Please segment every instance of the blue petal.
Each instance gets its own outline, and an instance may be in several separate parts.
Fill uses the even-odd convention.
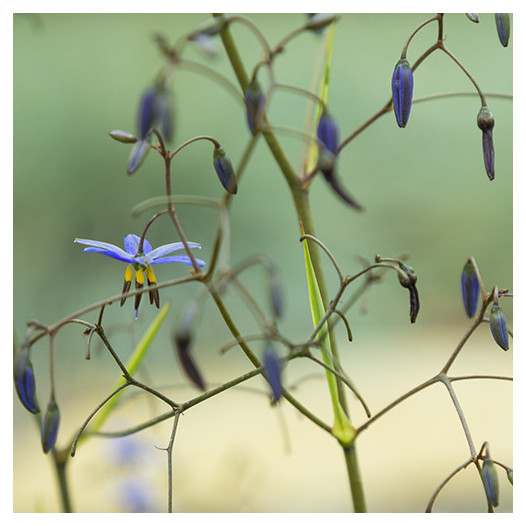
[[[185,248],[183,243],[177,242],[160,246],[148,253],[148,260],[153,263],[154,263],[156,259],[178,250],[182,250]],[[192,242],[188,242],[188,246],[191,248],[201,248],[200,244]]]
[[[74,242],[85,245],[89,245],[91,247],[84,250],[84,252],[96,252],[104,254],[119,260],[131,263],[133,262],[133,258],[131,258],[129,254],[119,247],[110,243],[103,242],[92,240],[77,238],[74,241]],[[91,248],[96,247],[98,248]]]
[[[182,263],[193,266],[189,256],[185,255],[180,255],[176,256],[168,256],[163,258],[159,258],[154,261],[150,261],[150,264],[174,263]],[[202,260],[195,258],[195,260],[199,267],[203,267],[206,263]]]
[[[84,248],[84,252],[93,252],[108,256],[114,259],[128,263],[135,263],[137,259],[130,256],[122,251],[122,253],[93,247]]]
[[[124,239],[124,244],[126,252],[134,257],[137,254],[139,247],[141,237],[134,234],[128,234]],[[150,253],[152,250],[151,244],[144,238],[143,247],[143,253],[146,254]]]

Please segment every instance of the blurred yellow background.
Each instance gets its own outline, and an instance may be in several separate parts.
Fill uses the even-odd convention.
[[[496,179],[490,183],[483,169],[481,132],[476,126],[479,98],[462,96],[414,104],[407,128],[399,130],[393,115],[384,116],[342,151],[339,162],[340,178],[366,210],[360,214],[340,203],[320,178],[313,183],[311,204],[318,237],[330,248],[345,274],[361,270],[357,257],[408,255],[417,275],[422,310],[414,327],[409,322],[408,296],[394,275],[387,275],[349,315],[355,341],[347,343],[343,327],[338,332],[343,365],[374,413],[439,370],[469,326],[460,298],[460,272],[468,256],[476,257],[487,291],[496,286],[512,289],[512,101],[488,96],[488,103],[495,116]],[[208,18],[206,14],[51,14],[14,16],[14,326],[17,337],[22,339],[28,319],[51,323],[87,305],[120,292],[125,266],[94,254],[84,254],[73,238],[82,237],[120,244],[127,233],[141,233],[149,214],[131,219],[130,208],[146,198],[164,193],[163,162],[152,152],[132,178],[125,173],[130,148],[108,138],[110,129],[135,131],[138,100],[164,63],[152,37],[161,32],[172,43]],[[180,420],[175,449],[175,510],[182,512],[348,512],[351,507],[343,457],[337,444],[284,403],[271,409],[264,380],[259,378],[187,411]],[[385,416],[359,438],[358,449],[368,507],[371,512],[421,512],[437,485],[470,455],[461,427],[445,388],[433,385]],[[232,263],[255,253],[265,253],[278,263],[284,281],[286,310],[279,329],[294,342],[304,340],[312,329],[299,229],[286,185],[264,143],[260,140],[231,206]],[[329,103],[344,138],[389,100],[391,74],[409,34],[427,14],[345,14],[336,25]],[[127,511],[121,489],[131,482],[148,497],[153,512],[166,510],[166,454],[154,448],[167,446],[171,428],[167,422],[128,441],[94,439],[82,444],[69,469],[76,512]],[[175,71],[173,82],[176,112],[176,137],[172,148],[195,135],[216,136],[236,165],[250,139],[243,108],[223,87],[192,71]],[[57,398],[62,416],[58,445],[68,440],[93,408],[108,394],[120,371],[95,342],[91,362],[84,361],[85,339],[78,326],[65,328],[56,339]],[[458,14],[445,16],[446,45],[464,63],[486,93],[512,94],[512,41],[507,49],[499,44],[493,14],[480,15],[479,25]],[[14,393],[14,511],[60,511],[51,462],[41,452],[38,429]],[[512,383],[475,380],[454,383],[478,449],[488,440],[493,458],[512,466]],[[178,312],[197,287],[189,285],[161,291],[161,300],[173,303],[168,318],[150,351],[142,378],[182,401],[194,396],[173,355],[170,341]],[[238,348],[219,356],[218,348],[231,339],[214,306],[207,302],[193,354],[210,386],[251,369]],[[211,145],[198,143],[179,154],[173,163],[175,193],[221,198],[223,191],[213,170]],[[512,375],[512,350],[504,354],[493,341],[487,325],[481,326],[464,350],[451,373]],[[278,82],[309,88],[324,36],[305,34],[292,41],[275,63]],[[435,52],[415,73],[414,97],[473,90],[467,78],[444,53]],[[130,303],[105,309],[106,331],[124,360],[157,313],[144,299],[137,322]],[[330,423],[330,403],[321,369],[297,359],[285,368],[285,384],[296,387],[297,398]],[[485,511],[484,493],[472,466],[448,485],[435,504],[435,511]],[[180,217],[189,239],[203,244],[198,256],[209,262],[217,220],[213,210],[181,205]],[[307,100],[289,92],[277,92],[267,115],[274,125],[303,129]],[[107,429],[124,429],[167,409],[141,395],[122,405]],[[272,45],[305,21],[304,14],[249,14]],[[46,406],[49,391],[47,347],[42,341],[32,351],[40,406]],[[261,46],[246,27],[234,24],[232,31],[248,68],[261,59]],[[227,59],[221,52],[214,60],[192,47],[184,56],[210,66],[236,83]],[[234,293],[226,300],[244,334],[253,334],[259,328]],[[242,278],[266,309],[267,295],[263,273],[253,269]],[[434,41],[434,24],[416,35],[407,57],[411,63]],[[153,246],[175,241],[169,221],[158,221],[147,236]],[[302,145],[295,137],[279,136],[294,166],[299,166]],[[501,502],[497,512],[511,511],[511,487],[500,470]],[[166,265],[156,271],[159,282],[186,274],[187,267]],[[329,289],[336,292],[337,277],[327,260],[326,273]],[[500,301],[510,329],[513,325],[511,299]],[[361,407],[353,400],[350,405],[355,424],[365,421]],[[119,461],[120,443],[133,447],[131,459]]]

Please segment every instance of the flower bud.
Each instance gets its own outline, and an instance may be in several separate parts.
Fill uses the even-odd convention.
[[[330,114],[326,108],[324,108],[319,120],[317,128],[317,137],[328,152],[335,156],[338,154],[339,140],[339,130],[337,122]]]
[[[494,161],[494,149],[492,133],[494,125],[494,120],[492,112],[484,105],[480,110],[477,117],[477,126],[481,129],[483,134],[482,138],[484,163],[487,174],[490,180],[493,180],[495,176]]]
[[[482,473],[482,477],[485,490],[488,499],[492,506],[497,507],[499,503],[499,490],[498,475],[493,461],[489,458],[484,458],[483,462]]]
[[[127,172],[129,176],[136,171],[142,163],[148,153],[150,149],[150,141],[149,137],[145,139],[137,141],[134,145],[129,158]]]
[[[282,284],[278,272],[275,270],[271,270],[269,276],[269,287],[271,303],[272,309],[275,317],[280,318],[283,313],[283,295]]]
[[[406,58],[401,58],[395,67],[392,79],[392,87],[394,110],[396,119],[398,126],[402,128],[406,126],[409,116],[411,108],[413,91],[413,74],[410,65]]]
[[[45,414],[41,424],[41,440],[44,453],[48,453],[49,450],[52,449],[56,441],[60,417],[58,407],[53,398],[49,403]]]
[[[237,183],[235,174],[231,160],[222,147],[218,146],[214,148],[213,157],[213,164],[216,172],[222,185],[229,194],[237,194]]]
[[[513,470],[512,468],[508,468],[506,469],[507,475],[507,477],[511,485],[512,484],[513,486]]]
[[[19,398],[24,407],[33,414],[39,413],[40,410],[36,396],[36,384],[32,364],[29,358],[29,349],[26,345],[22,345],[17,351],[14,360],[14,378],[16,390]]]
[[[476,314],[480,290],[480,285],[471,259],[468,259],[463,268],[461,279],[462,296],[465,310],[469,318],[471,318]]]
[[[174,124],[174,117],[173,102],[171,93],[166,90],[159,92],[157,99],[156,119],[159,123],[160,128],[163,137],[167,142],[171,142],[173,136]]]
[[[510,18],[509,13],[496,13],[495,18],[499,39],[501,43],[506,48],[508,45],[510,34]]]
[[[277,352],[270,346],[266,346],[263,356],[263,367],[266,378],[272,390],[273,398],[272,403],[275,404],[281,398],[283,391],[281,380],[281,367]]]
[[[132,134],[128,132],[120,130],[112,130],[109,134],[113,139],[126,144],[135,143],[137,142],[137,138]]]
[[[477,13],[466,13],[467,18],[473,22],[478,23],[479,23],[479,18]]]
[[[503,350],[507,351],[509,348],[508,336],[506,324],[505,319],[503,313],[497,303],[493,303],[490,313],[490,326],[493,337],[495,341]]]
[[[338,19],[335,14],[321,13],[316,13],[314,14],[308,14],[309,19],[305,27],[307,29],[316,33],[320,33],[323,29]]]
[[[139,106],[138,121],[139,138],[143,140],[147,137],[153,126],[156,118],[157,108],[157,103],[158,91],[154,88],[148,88],[142,95]]]
[[[187,306],[180,321],[174,337],[175,346],[179,360],[184,371],[193,384],[201,390],[205,391],[206,387],[201,374],[191,354],[191,350],[193,343],[193,329],[198,311],[197,305],[195,301],[191,301]]]
[[[253,135],[257,132],[262,118],[262,114],[265,103],[265,97],[258,82],[254,79],[248,87],[246,91],[244,99],[247,113],[247,122],[250,130]]]

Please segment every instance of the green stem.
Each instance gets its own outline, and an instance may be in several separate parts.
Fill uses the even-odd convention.
[[[61,500],[62,512],[67,513],[72,513],[72,508],[66,471],[68,457],[67,452],[55,452],[53,462],[54,460],[55,469],[59,490]]]
[[[261,133],[287,182],[291,192],[298,217],[302,222],[304,233],[316,236],[310,210],[307,191],[302,188],[302,183],[289,161],[275,135],[272,131],[266,130]],[[354,445],[345,456],[355,511],[364,512],[366,511],[360,474]],[[227,26],[221,32],[222,42],[235,74],[244,93],[249,83],[249,79],[236,46]],[[311,252],[312,264],[316,274],[323,303],[328,306],[328,295],[320,258],[318,247]],[[344,392],[344,384],[337,377],[338,394],[342,408],[348,416],[347,404]],[[335,359],[339,362],[336,343],[333,333],[329,332],[329,336]],[[222,16],[217,14],[213,16]]]

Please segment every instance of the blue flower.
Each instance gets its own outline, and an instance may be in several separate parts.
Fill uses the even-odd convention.
[[[134,234],[129,234],[124,239],[125,250],[110,243],[86,239],[76,238],[74,242],[88,246],[83,252],[93,252],[105,255],[123,262],[128,263],[125,273],[125,279],[122,293],[125,294],[129,291],[135,270],[135,288],[140,289],[144,286],[145,274],[148,286],[156,285],[156,278],[150,265],[166,263],[183,263],[192,266],[192,261],[188,255],[167,256],[173,252],[184,249],[183,243],[179,242],[163,245],[154,249],[146,239],[143,240],[142,252],[139,251],[141,237]],[[159,307],[159,295],[158,290],[151,290],[149,294],[150,303]],[[136,294],[135,299],[135,308],[137,317],[141,294]],[[189,248],[201,248],[200,244],[189,242]],[[206,263],[199,259],[194,259],[201,268]],[[125,297],[121,301],[121,306],[125,303]]]

